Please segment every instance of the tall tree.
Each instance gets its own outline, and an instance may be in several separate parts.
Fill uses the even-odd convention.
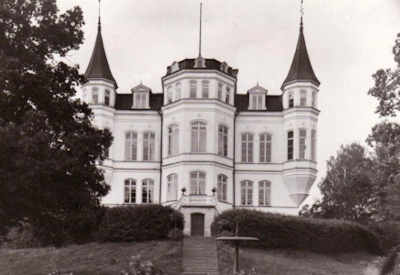
[[[0,6],[0,225],[13,225],[22,220],[28,221],[40,228],[46,225],[48,233],[65,230],[69,219],[85,210],[99,205],[99,198],[108,192],[109,187],[104,181],[102,171],[96,168],[96,160],[102,160],[106,149],[110,146],[112,138],[109,132],[94,128],[91,123],[92,113],[86,104],[82,104],[76,97],[76,88],[85,79],[79,74],[77,66],[72,67],[61,60],[71,50],[76,50],[82,42],[83,34],[81,28],[84,23],[81,10],[78,6],[61,14],[57,8],[56,0],[1,0]]]
[[[346,146],[342,146],[338,152],[336,157],[331,157],[327,163],[327,172],[326,176],[318,185],[323,196],[322,199],[315,204],[310,209],[307,205],[300,213],[301,215],[325,218],[333,218],[350,220],[363,223],[367,222],[374,213],[375,200],[371,178],[371,168],[372,164],[364,148],[358,144],[354,143]]]

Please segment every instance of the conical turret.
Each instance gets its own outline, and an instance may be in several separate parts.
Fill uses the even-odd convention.
[[[308,54],[304,36],[303,29],[303,23],[302,19],[301,19],[299,36],[293,60],[288,74],[282,85],[281,89],[283,90],[286,85],[299,81],[300,82],[311,82],[319,87],[320,83],[313,70]]]
[[[113,83],[114,87],[117,88],[117,84],[113,76],[109,66],[104,47],[101,31],[101,23],[99,18],[97,38],[95,44],[90,61],[86,70],[85,75],[88,80],[107,80]]]

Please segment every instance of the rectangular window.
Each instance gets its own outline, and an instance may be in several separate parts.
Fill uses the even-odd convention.
[[[305,105],[306,107],[307,96],[306,91],[302,90],[300,93],[300,106],[304,107]]]
[[[311,133],[311,157],[312,161],[316,161],[316,130],[312,130]]]
[[[271,135],[269,134],[261,134],[260,137],[260,162],[264,163],[267,162],[271,162]]]
[[[241,204],[244,205],[252,205],[253,191],[253,183],[250,181],[246,180],[242,182],[241,183]]]
[[[270,205],[270,201],[271,185],[269,181],[262,181],[260,182],[259,183],[259,205],[262,206],[268,206]]]
[[[104,104],[107,106],[111,105],[110,104],[110,92],[109,90],[105,90],[105,95]]]
[[[135,92],[134,101],[134,106],[137,108],[146,108],[147,106],[147,94],[143,92]]]
[[[190,98],[196,98],[197,96],[197,81],[193,80],[191,80],[190,83]]]
[[[242,135],[242,162],[252,163],[253,161],[253,135],[249,133],[245,133],[243,134]]]
[[[316,92],[314,92],[316,91],[312,92],[312,107],[316,107]]]
[[[207,80],[203,80],[202,83],[202,98],[208,98],[209,96],[209,81]]]
[[[219,201],[227,201],[227,178],[226,176],[221,174],[222,175],[218,175],[217,184],[217,197]]]
[[[194,152],[206,152],[206,138],[207,140],[206,133],[206,124],[203,122],[197,121],[192,123],[192,127],[191,132],[192,138],[191,151]]]
[[[229,104],[230,102],[230,89],[231,88],[227,87],[226,88],[225,103]]]
[[[167,88],[167,104],[171,103],[173,102],[173,98],[172,87],[170,86],[168,87]]]
[[[99,98],[98,92],[98,88],[93,88],[92,91],[92,103],[94,104],[98,104]]]
[[[125,146],[125,159],[129,161],[130,160],[137,160],[137,133],[131,131],[126,133]]]
[[[218,98],[219,100],[223,100],[223,94],[222,96],[223,89],[223,85],[222,83],[218,83],[218,89],[217,94],[218,92]]]
[[[154,160],[155,150],[155,134],[152,132],[145,132],[143,136],[143,160]]]
[[[222,156],[227,157],[228,153],[228,128],[222,125],[221,124],[218,128],[218,155]]]
[[[294,155],[293,157],[294,142],[293,131],[289,131],[287,134],[287,159],[289,160],[293,160]]]
[[[179,100],[181,97],[181,86],[180,82],[177,82],[175,88],[175,100]]]
[[[293,94],[290,93],[288,97],[288,106],[289,108],[293,108],[294,106],[294,99]]]
[[[306,144],[306,129],[300,129],[299,132],[299,159],[305,160]]]
[[[179,129],[177,125],[173,125],[168,128],[168,155],[173,155],[179,153]]]

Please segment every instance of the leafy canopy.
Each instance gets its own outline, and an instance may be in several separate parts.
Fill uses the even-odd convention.
[[[67,221],[69,217],[88,207],[98,207],[99,198],[108,192],[109,187],[104,181],[102,171],[96,168],[96,160],[102,159],[106,150],[110,145],[112,138],[109,132],[97,129],[92,126],[92,113],[88,106],[76,98],[76,89],[84,79],[79,73],[77,66],[70,66],[62,60],[69,51],[78,49],[83,39],[82,27],[84,23],[81,9],[76,7],[63,13],[59,12],[55,0],[1,0],[0,5],[0,192],[0,225],[11,225],[23,220],[39,225],[54,226],[59,231]]]

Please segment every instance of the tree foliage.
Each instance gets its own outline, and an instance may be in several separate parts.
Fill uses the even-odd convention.
[[[344,219],[364,223],[373,215],[375,199],[373,194],[374,186],[371,180],[371,168],[372,164],[364,148],[358,144],[354,143],[346,146],[342,146],[335,157],[332,156],[327,163],[327,172],[326,176],[318,185],[323,196],[322,200],[317,202],[310,208],[306,206],[302,210],[300,214],[304,216],[311,216],[323,218],[329,218]]]
[[[22,220],[26,220],[40,228],[48,225],[47,231],[65,230],[68,220],[74,215],[84,210],[95,208],[99,205],[99,198],[108,192],[109,186],[104,183],[103,174],[96,166],[96,160],[101,159],[112,140],[110,133],[93,127],[91,110],[76,98],[76,88],[85,79],[79,74],[77,66],[70,66],[62,60],[69,51],[78,49],[83,39],[82,25],[84,24],[81,9],[76,7],[63,13],[59,12],[55,0],[1,0],[0,5],[0,184],[0,225],[13,225]]]

